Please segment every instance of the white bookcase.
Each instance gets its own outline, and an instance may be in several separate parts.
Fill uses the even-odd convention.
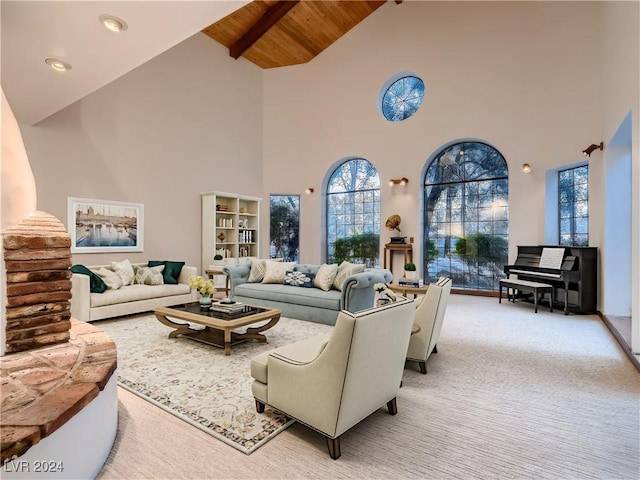
[[[259,230],[260,198],[220,192],[208,192],[202,194],[202,273],[214,262],[214,256],[219,253],[225,259],[235,257],[259,257]]]

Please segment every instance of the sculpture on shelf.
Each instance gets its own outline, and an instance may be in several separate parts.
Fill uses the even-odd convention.
[[[401,222],[401,217],[396,214],[392,215],[386,220],[385,225],[386,229],[390,231],[397,230],[399,234],[401,231],[399,227]],[[406,236],[393,236],[389,239],[391,243],[406,243]]]

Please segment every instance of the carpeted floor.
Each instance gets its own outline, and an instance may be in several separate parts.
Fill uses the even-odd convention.
[[[185,338],[167,338],[173,330],[160,323],[152,313],[102,322],[98,325],[115,340],[118,351],[118,382],[120,386],[176,416],[246,454],[250,454],[294,422],[281,413],[268,407],[263,414],[257,414],[251,388],[250,362],[253,357],[265,351],[321,334],[329,335],[332,326],[285,318],[280,319],[275,328],[265,331],[269,343],[250,342],[233,346],[230,356],[224,356],[224,350]],[[194,329],[203,329],[198,325],[193,325]],[[245,327],[238,332],[246,331]]]
[[[383,408],[342,435],[342,457],[335,462],[328,457],[323,436],[296,423],[248,457],[124,390],[120,390],[120,422],[118,438],[99,478],[388,478],[483,479],[506,478],[547,479],[636,479],[640,477],[640,376],[597,316],[562,315],[541,310],[535,315],[530,303],[500,304],[493,298],[451,295],[438,350],[427,363],[429,375],[420,375],[416,365],[408,364],[398,396],[398,414],[390,417]]]

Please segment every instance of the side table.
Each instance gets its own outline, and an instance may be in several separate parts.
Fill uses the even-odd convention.
[[[403,286],[395,284],[389,284],[388,287],[391,290],[404,296],[411,294],[415,299],[419,295],[425,295],[430,285],[424,285],[420,287]]]
[[[393,274],[393,253],[397,251],[404,253],[404,260],[403,265],[410,262],[413,262],[412,248],[412,244],[398,243],[387,243],[384,247],[384,253],[383,268],[387,269],[387,253],[389,253],[389,269]]]
[[[230,280],[228,276],[224,272],[222,266],[209,266],[209,268],[205,270],[206,275],[211,279],[215,280],[213,276],[220,275],[225,275],[225,287],[216,288],[216,290],[220,290],[225,292],[225,296],[228,296],[230,289]]]

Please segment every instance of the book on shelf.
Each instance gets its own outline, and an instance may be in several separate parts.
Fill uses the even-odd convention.
[[[424,284],[423,279],[412,279],[404,277],[403,277],[398,280],[398,285],[401,286],[418,288],[423,286]]]

